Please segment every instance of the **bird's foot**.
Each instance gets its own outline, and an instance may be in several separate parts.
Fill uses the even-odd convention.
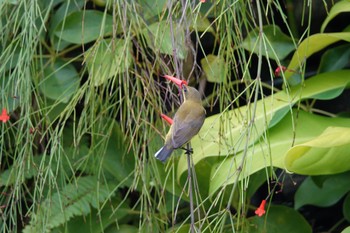
[[[181,147],[181,149],[185,150],[185,154],[193,154],[193,149],[191,148],[187,148]]]

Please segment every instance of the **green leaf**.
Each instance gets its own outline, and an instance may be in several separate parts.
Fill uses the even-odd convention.
[[[350,32],[341,32],[339,33],[321,33],[312,35],[301,42],[294,54],[288,66],[287,70],[296,70],[305,63],[305,59],[306,59],[315,53],[336,42],[343,40],[350,42]],[[286,71],[284,74],[287,79],[291,77],[294,72],[290,72]]]
[[[213,28],[211,23],[208,18],[200,15],[200,16],[196,18],[196,20],[192,22],[191,28],[199,32],[209,32],[215,35],[215,32]]]
[[[108,39],[109,40],[102,40],[94,46],[89,49],[85,54],[86,63],[90,76],[95,86],[99,86],[107,83],[109,79],[117,74],[122,73],[128,70],[132,63],[131,48],[131,44],[129,41],[122,39],[116,39],[112,40]]]
[[[206,75],[208,81],[211,82],[218,83],[222,83],[225,79],[225,61],[223,57],[212,55],[211,54],[200,60],[202,68]]]
[[[58,192],[55,193],[39,204],[36,213],[31,218],[31,222],[23,231],[24,233],[37,232],[46,232],[53,228],[57,227],[73,218],[75,216],[84,216],[90,213],[92,207],[97,208],[102,203],[111,197],[111,193],[114,187],[109,188],[108,186],[100,183],[97,177],[91,176],[79,177],[74,183],[68,185]]]
[[[39,85],[39,87],[44,96],[53,100],[57,100],[63,103],[67,103],[70,99],[76,92],[80,85],[79,81],[79,77],[77,72],[72,64],[68,64],[60,60],[56,60],[53,64],[49,64],[48,66],[44,68],[44,78]]]
[[[350,84],[350,71],[345,70],[341,71],[330,72],[317,75],[305,81],[304,85],[295,86],[288,92],[282,91],[256,102],[256,112],[254,120],[254,126],[250,134],[249,141],[246,137],[248,130],[247,123],[250,119],[251,110],[251,106],[245,106],[206,118],[203,126],[198,136],[196,136],[190,141],[194,151],[193,161],[196,166],[202,159],[206,161],[212,157],[220,163],[221,159],[226,159],[225,164],[227,164],[223,170],[221,180],[211,181],[214,184],[220,185],[230,177],[229,168],[233,166],[232,164],[239,164],[242,155],[235,156],[243,151],[247,143],[249,147],[254,144],[266,131],[270,125],[272,119],[275,126],[282,117],[294,104],[300,100],[314,97],[333,90],[337,91],[346,87]],[[321,134],[323,130],[327,128],[333,120],[339,122],[333,126],[348,126],[350,123],[345,119],[334,119],[324,118],[320,121],[324,124],[323,128],[311,122],[317,122],[312,118],[320,119],[316,116],[307,117],[314,128],[310,128],[306,124],[305,126],[310,132],[305,132],[307,137],[300,141],[301,144]],[[266,157],[269,153],[269,149],[265,148],[268,150],[262,151],[265,155],[260,158],[258,164],[254,156],[254,163],[250,162],[249,166],[254,165],[254,168],[245,174],[249,175],[263,168],[272,164],[284,167],[283,156],[280,150],[276,150],[277,154],[271,153],[272,159]],[[179,181],[186,177],[187,171],[187,165],[186,156],[181,156],[178,165],[177,178]],[[293,127],[292,123],[285,123],[287,126],[278,126],[287,132],[286,139],[289,140],[293,138]],[[292,141],[287,141],[283,151],[286,152],[292,144]],[[253,156],[254,146],[249,151],[249,156]],[[298,121],[298,125],[304,125],[302,121]],[[211,163],[210,167],[215,167],[218,165]],[[227,182],[234,182],[234,177]],[[301,128],[302,132],[301,137],[305,133]],[[279,116],[274,118],[276,112]],[[217,190],[211,187],[212,191]],[[277,143],[276,146],[282,146]],[[255,149],[260,147],[259,144]],[[261,137],[262,143],[264,139]]]
[[[346,228],[340,233],[350,233],[350,226]]]
[[[73,1],[66,1],[55,11],[50,20],[49,30],[49,34],[51,42],[54,47],[57,51],[60,51],[72,43],[62,40],[57,36],[55,34],[56,31],[59,30],[58,26],[65,20],[67,16],[68,16],[74,12],[79,12],[83,6],[84,6],[85,2],[84,0],[77,0]]]
[[[335,17],[339,14],[345,12],[350,12],[350,0],[342,0],[333,5],[333,6],[328,14],[327,18],[324,21],[321,27],[321,32],[325,32],[324,31],[329,22]]]
[[[116,221],[120,224],[126,216],[130,215],[131,209],[123,201],[121,197],[115,197],[108,201],[108,204],[104,205],[100,210],[93,208],[89,214],[83,217],[81,216],[76,216],[69,221],[65,224],[60,226],[55,229],[59,232],[71,233],[82,232],[94,232],[98,233],[103,232],[109,232],[105,230],[111,225],[113,226],[114,230],[118,227],[113,225]],[[98,221],[98,224],[95,222]]]
[[[288,151],[285,157],[285,166],[287,170],[300,174],[314,175],[339,173],[350,170],[350,128],[346,127],[336,127],[332,126],[325,129],[324,132],[317,137],[304,143],[296,145]]]
[[[146,20],[150,20],[153,18],[160,19],[162,14],[167,8],[167,0],[155,0],[151,1],[147,0],[138,0],[137,3],[138,3],[140,8],[140,13],[141,11],[143,16]]]
[[[127,152],[128,148],[127,147],[130,143],[126,138],[117,122],[110,120],[105,120],[111,125],[113,125],[113,127],[108,143],[105,155],[103,158],[103,170],[111,174],[119,183],[129,187],[132,185],[133,181],[134,168],[135,164],[135,158],[133,153]]]
[[[109,230],[108,230],[103,233],[137,233],[150,232],[145,229],[140,229],[137,227],[133,225],[129,225],[123,224],[125,225],[115,226]]]
[[[99,11],[91,10],[86,10],[72,13],[56,27],[54,33],[58,38],[71,43],[78,44],[84,44],[95,40],[101,37],[107,36],[112,34],[113,26],[113,18],[111,15],[105,14]]]
[[[184,30],[173,22],[172,29],[173,27],[173,33],[170,29],[169,21],[161,21],[151,25],[147,28],[142,31],[146,39],[148,46],[152,48],[155,51],[160,51],[160,53],[168,54],[172,56],[174,49],[176,50],[176,54],[180,59],[184,59],[187,55],[187,48],[185,42],[185,37]],[[175,48],[173,46],[173,39]]]
[[[336,48],[328,49],[323,55],[319,66],[318,73],[320,73],[338,70],[345,68],[348,64],[350,59],[350,46],[349,44],[345,44],[337,47]]]
[[[344,200],[343,207],[343,214],[345,219],[349,222],[350,222],[350,193],[348,193]]]
[[[350,172],[343,173],[334,175],[329,175],[324,181],[321,187],[315,183],[311,177],[306,178],[297,191],[295,195],[295,209],[299,209],[301,207],[305,205],[313,205],[323,207],[327,207],[333,205],[339,201],[346,193],[350,191]]]
[[[279,27],[270,25],[263,27],[263,42],[262,55],[275,60],[283,60],[291,51],[295,50],[295,46],[293,42],[293,39],[289,37],[282,32]],[[255,29],[247,35],[243,42],[242,46],[247,50],[254,53],[259,54],[259,29]]]
[[[267,212],[267,214],[262,217],[255,216],[249,220],[250,226],[249,233],[259,233],[263,232],[274,233],[281,233],[279,232],[288,233],[302,232],[305,233],[311,233],[312,231],[311,227],[301,214],[295,210],[291,208],[283,206],[270,206]]]
[[[346,126],[350,124],[350,119],[342,118],[332,118],[319,116],[301,111],[298,113],[294,113],[293,118],[289,114],[281,121],[269,130],[268,133],[269,138],[267,143],[264,135],[256,144],[251,146],[247,152],[247,155],[244,155],[244,151],[237,153],[233,156],[226,157],[226,160],[216,162],[211,165],[212,169],[211,176],[206,180],[210,180],[210,185],[209,194],[213,194],[221,187],[231,184],[267,167],[273,166],[285,169],[285,156],[286,154],[293,144],[298,145],[304,142],[312,140],[322,133],[324,129],[330,126]],[[339,167],[329,163],[327,168],[337,172],[342,172],[335,170]],[[242,172],[238,178],[237,172],[241,168]],[[347,158],[342,160],[339,158],[341,162],[346,163]],[[244,158],[245,166],[240,168]],[[293,126],[293,122],[297,122],[295,128]],[[196,177],[200,180],[202,177]],[[349,162],[347,165],[350,166]]]

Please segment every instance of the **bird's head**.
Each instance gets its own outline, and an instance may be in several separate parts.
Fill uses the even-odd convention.
[[[182,90],[185,101],[188,101],[201,102],[201,94],[194,88],[186,85],[182,85]]]

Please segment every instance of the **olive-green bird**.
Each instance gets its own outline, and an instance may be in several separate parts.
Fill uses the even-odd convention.
[[[173,119],[173,123],[167,135],[166,134],[165,144],[155,155],[156,158],[163,162],[165,162],[175,149],[182,147],[186,143],[194,136],[198,133],[204,122],[206,112],[202,105],[201,100],[201,95],[195,88],[184,85],[182,85],[182,89],[184,98],[184,102],[180,106],[175,115]]]

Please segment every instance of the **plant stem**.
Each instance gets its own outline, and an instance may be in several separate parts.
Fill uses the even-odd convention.
[[[191,233],[194,233],[194,208],[193,201],[192,184],[192,177],[191,173],[192,169],[192,165],[191,160],[192,150],[189,143],[187,143],[186,147],[187,147],[186,149],[188,173],[189,192],[190,202],[190,209],[191,223],[190,227],[191,231]]]

